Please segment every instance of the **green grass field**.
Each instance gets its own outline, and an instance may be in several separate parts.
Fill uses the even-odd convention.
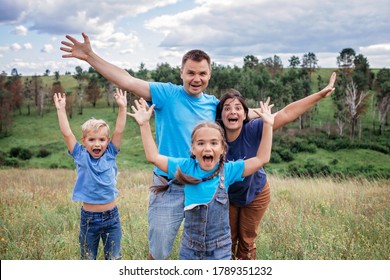
[[[389,182],[361,180],[342,181],[329,178],[313,179],[305,179],[287,178],[270,175],[269,179],[271,190],[271,203],[262,222],[257,240],[257,258],[264,260],[390,260],[390,253],[388,245],[390,241],[390,209],[388,205],[390,198],[390,187]],[[80,204],[71,201],[71,195],[76,174],[73,170],[59,169],[49,171],[42,169],[11,169],[0,171],[0,203],[0,259],[5,260],[71,260],[79,258],[78,232]],[[136,171],[126,170],[119,173],[118,182],[119,195],[117,200],[123,229],[123,260],[144,260],[147,254],[147,221],[148,187],[151,182],[152,175],[150,171]],[[175,243],[171,259],[177,259],[180,242],[180,236]],[[101,247],[98,259],[103,259]]]

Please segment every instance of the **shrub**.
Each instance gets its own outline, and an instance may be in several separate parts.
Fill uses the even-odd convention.
[[[58,164],[54,163],[50,164],[49,168],[51,169],[55,169],[59,168]]]
[[[19,158],[23,160],[27,160],[31,159],[32,155],[32,152],[30,150],[26,149],[22,148],[24,149],[21,149],[19,154],[18,157]]]
[[[276,152],[272,151],[271,156],[270,163],[278,163],[282,162],[282,159],[278,152]]]
[[[19,167],[20,165],[18,160],[14,158],[6,158],[4,162],[4,165],[10,167]]]
[[[0,151],[0,166],[4,165],[6,158],[6,156],[4,152]]]
[[[305,169],[307,174],[312,177],[321,176],[326,176],[331,174],[331,171],[329,166],[320,162],[316,160],[310,159],[312,160],[307,160],[304,166]]]
[[[288,162],[289,162],[295,159],[294,158],[294,157],[292,153],[288,150],[284,149],[285,150],[282,150],[278,152],[283,161]]]
[[[50,155],[51,154],[49,150],[43,147],[41,147],[38,152],[37,157],[42,158],[44,158]]]
[[[304,140],[300,138],[296,138],[291,144],[291,146],[290,148],[292,153],[297,153],[301,152],[305,150],[305,146],[309,145],[308,144],[307,141]]]
[[[288,166],[288,170],[291,176],[294,176],[301,177],[306,175],[306,170],[300,165],[296,163],[293,163]]]
[[[20,147],[14,147],[10,149],[9,154],[10,157],[18,157],[20,152],[22,148]]]

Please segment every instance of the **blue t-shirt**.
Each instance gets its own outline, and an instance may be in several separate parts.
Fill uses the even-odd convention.
[[[119,151],[115,147],[111,141],[103,155],[99,159],[94,159],[80,143],[76,143],[71,155],[74,159],[77,171],[77,177],[72,196],[72,200],[94,204],[104,204],[112,201],[118,196],[118,191],[116,187],[117,181],[117,174],[116,157]]]
[[[191,134],[194,127],[201,121],[215,121],[216,109],[219,101],[215,96],[201,93],[199,97],[190,96],[184,89],[184,87],[170,83],[149,82],[152,101],[155,107],[156,143],[160,154],[177,158],[186,158],[190,156]],[[168,175],[155,167],[155,173],[166,176]]]
[[[241,159],[247,159],[256,156],[262,137],[263,121],[259,118],[250,121],[244,124],[240,134],[233,142],[228,142],[228,152],[226,157],[228,161],[235,161]],[[256,195],[260,193],[267,181],[266,174],[263,168],[261,168],[253,174],[245,178],[243,181],[235,183],[229,187],[229,201],[240,206],[245,206],[252,202],[256,196]]]
[[[211,179],[196,185],[184,185],[185,203],[185,207],[190,207],[194,205],[207,204],[211,200],[219,185],[220,179],[219,175]],[[212,174],[218,166],[218,164],[213,170],[205,171],[201,169],[199,164],[196,159],[190,158],[176,158],[168,157],[168,177],[173,178],[179,166],[183,173],[199,179],[205,178]],[[234,162],[226,162],[224,165],[224,181],[226,189],[235,182],[243,180],[242,174],[244,170],[244,160],[239,160]]]

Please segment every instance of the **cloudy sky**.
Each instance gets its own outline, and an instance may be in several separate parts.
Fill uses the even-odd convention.
[[[284,66],[288,67],[288,59],[294,55],[301,58],[303,54],[310,52],[316,53],[319,67],[336,67],[336,58],[342,49],[351,48],[368,58],[369,63],[372,68],[390,67],[390,0],[308,0],[302,1],[288,0],[101,0],[1,0],[0,11],[0,70],[10,74],[15,67],[21,75],[43,74],[47,68],[53,73],[59,70],[61,75],[67,71],[74,72],[75,66],[80,66],[87,70],[90,65],[75,59],[62,59],[61,41],[69,34],[82,41],[81,32],[85,32],[89,35],[94,51],[107,60],[123,68],[137,70],[142,62],[149,69],[154,69],[158,63],[168,62],[172,66],[179,65],[183,54],[188,50],[198,48],[205,50],[217,64],[242,66],[243,58],[247,55],[256,55],[260,60],[277,54],[282,59]]]

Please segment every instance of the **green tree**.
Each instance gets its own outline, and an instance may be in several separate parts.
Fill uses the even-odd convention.
[[[348,111],[349,118],[351,126],[351,132],[350,136],[352,141],[354,140],[355,136],[355,129],[357,124],[357,120],[366,112],[367,106],[367,102],[369,95],[369,91],[361,91],[358,87],[354,81],[353,81],[347,85],[346,90],[346,97],[345,101]]]
[[[259,60],[256,56],[252,55],[247,55],[246,57],[245,55],[243,62],[244,62],[243,67],[245,69],[250,68],[248,69],[253,69],[257,67],[259,64]]]
[[[353,64],[355,59],[356,53],[353,48],[344,48],[340,53],[338,57],[337,58],[337,64],[339,68],[340,69],[348,74],[350,74],[352,71]]]
[[[374,84],[377,92],[376,99],[376,106],[378,109],[378,115],[380,126],[380,134],[384,134],[386,124],[387,120],[390,110],[390,69],[386,68],[383,68],[378,71]]]
[[[11,130],[13,118],[12,120],[12,112],[13,108],[12,103],[12,93],[7,90],[6,85],[8,79],[7,78],[7,74],[3,73],[0,76],[0,137],[4,137],[9,135]]]
[[[79,110],[78,114],[82,115],[83,113],[83,103],[85,87],[87,86],[88,80],[88,73],[85,71],[79,66],[78,65],[75,69],[76,73],[72,77],[76,79],[78,86],[77,84],[76,93],[78,106]]]
[[[301,64],[300,61],[299,57],[295,56],[293,56],[288,60],[289,62],[289,66],[290,68],[294,68],[294,69],[298,67]]]
[[[139,69],[135,74],[136,77],[138,78],[146,81],[149,80],[149,72],[146,68],[144,63],[141,63]]]
[[[154,81],[159,82],[170,82],[174,84],[181,84],[182,82],[180,79],[180,68],[178,67],[172,67],[167,63],[160,63],[162,64],[157,64],[157,66],[155,70],[151,72],[151,77]]]
[[[268,72],[271,76],[273,78],[275,78],[277,74],[282,75],[283,75],[283,66],[282,61],[279,56],[275,55],[272,57],[268,57],[270,58],[263,59],[262,63],[265,67]]]
[[[91,103],[94,106],[92,107],[96,107],[96,104],[99,98],[101,98],[101,93],[99,85],[99,81],[97,75],[93,73],[89,80],[88,84],[85,90],[85,93],[87,101]]]
[[[223,91],[230,88],[235,88],[240,91],[239,85],[243,83],[242,80],[242,72],[240,68],[236,66],[234,67],[219,65],[212,63],[211,67],[212,69],[212,75],[208,87],[210,92],[211,92],[218,97],[220,97]],[[247,92],[241,92],[243,95],[248,93]]]
[[[23,86],[21,76],[11,76],[8,80],[6,84],[6,87],[8,91],[12,94],[12,104],[13,110],[18,110],[20,115],[21,115],[21,110],[23,98],[22,94]]]
[[[370,69],[369,62],[368,64],[368,59],[361,54],[355,56],[354,63],[354,68],[352,78],[353,76],[353,80],[356,84],[357,88],[361,91],[365,91],[369,90],[372,86],[373,78],[374,76]]]
[[[309,53],[303,55],[301,67],[307,71],[309,76],[309,79],[312,79],[311,78],[312,73],[314,73],[318,67],[318,60],[315,54],[311,52],[307,52]]]

